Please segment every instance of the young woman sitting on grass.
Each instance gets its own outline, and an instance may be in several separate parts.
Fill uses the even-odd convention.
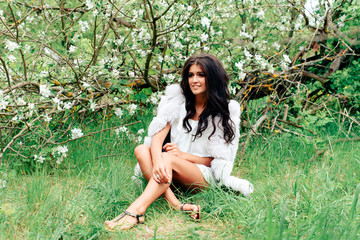
[[[203,189],[210,185],[223,185],[240,192],[247,197],[253,190],[253,186],[246,180],[230,176],[238,147],[240,115],[240,106],[235,100],[229,100],[228,79],[226,72],[217,58],[207,54],[192,56],[186,61],[182,71],[182,80],[180,85],[170,85],[159,103],[157,115],[152,121],[148,129],[148,135],[145,139],[145,144],[136,147],[135,153],[138,163],[134,170],[140,170],[148,183],[143,193],[122,214],[110,221],[105,222],[109,230],[119,229],[124,230],[129,229],[135,225],[144,222],[146,209],[159,197],[163,195],[169,203],[177,209],[187,212],[194,219],[201,219],[201,206],[190,203],[181,203],[177,198],[170,187],[172,182],[188,189]],[[171,140],[163,146],[163,143],[169,132]]]

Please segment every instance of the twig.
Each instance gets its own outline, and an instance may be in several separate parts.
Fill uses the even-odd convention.
[[[304,135],[304,134],[299,133],[291,131],[280,126],[276,124],[274,125],[281,130],[286,132],[289,133],[300,136],[308,138],[312,138],[312,137]]]
[[[92,136],[95,134],[110,130],[118,128],[122,126],[128,126],[136,124],[141,122],[142,121],[137,121],[135,122],[126,124],[114,127],[107,128],[99,131],[92,132],[90,133],[77,138],[66,140],[68,141],[58,142],[60,143],[52,142],[47,142],[55,145],[60,145],[76,140],[80,139],[85,137]]]
[[[341,138],[333,141],[329,143],[327,147],[319,151],[317,149],[315,156],[314,156],[310,159],[309,159],[303,163],[303,166],[307,163],[315,161],[315,160],[326,152],[326,148],[328,148],[330,146],[340,142],[351,142],[360,141],[360,137],[355,137],[357,138],[348,139],[350,138]]]
[[[319,135],[315,132],[309,129],[306,129],[302,126],[289,121],[285,121],[280,119],[278,119],[278,121],[286,124],[289,125],[299,128],[306,130],[310,132],[316,136],[317,136]]]
[[[94,160],[96,159],[108,157],[111,157],[123,155],[125,154],[113,154],[111,155],[104,155],[95,157]]]

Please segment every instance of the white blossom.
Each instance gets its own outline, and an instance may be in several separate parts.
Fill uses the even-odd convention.
[[[66,145],[64,146],[58,146],[56,149],[56,151],[60,154],[65,154],[66,157],[66,152],[68,152],[68,149]]]
[[[288,64],[286,62],[282,61],[281,60],[280,66],[281,66],[283,70],[287,70],[288,68]]]
[[[231,86],[229,86],[229,88],[230,94],[235,95],[236,93],[236,88]]]
[[[82,32],[84,32],[89,29],[90,29],[89,24],[89,23],[85,21],[81,21],[80,19],[79,24]]]
[[[112,72],[112,74],[114,77],[118,77],[120,73],[120,71],[116,69],[115,68]]]
[[[7,187],[6,186],[6,180],[4,180],[0,179],[0,189],[3,188]],[[1,16],[0,15],[0,17],[1,17]]]
[[[242,32],[241,30],[239,34],[240,36],[241,37],[250,38],[254,37],[250,34],[246,33],[246,31],[244,30]],[[246,24],[242,25],[245,26],[245,25]]]
[[[48,72],[44,70],[45,71],[41,71],[39,75],[42,79],[43,78],[47,76],[48,76]],[[41,85],[40,84],[40,86],[41,86]]]
[[[87,84],[89,83],[83,82],[82,81],[82,86],[85,88],[91,87],[91,85]]]
[[[15,56],[11,54],[11,55],[8,56],[8,60],[11,62],[15,62],[16,61],[16,57]]]
[[[44,163],[42,162],[46,159],[40,155],[41,156],[34,155],[34,160],[35,160],[40,163]]]
[[[93,12],[93,17],[96,17],[98,15],[99,11],[96,9],[94,9]]]
[[[143,138],[141,137],[143,136],[138,136],[136,140],[137,143],[141,143]]]
[[[62,164],[61,163],[67,155],[68,150],[67,146],[60,146],[56,147],[53,151],[53,154],[58,156],[57,159],[56,163],[58,164]]]
[[[50,91],[50,87],[46,85],[41,85],[39,86],[40,92],[40,94],[45,97],[49,97],[51,92]]]
[[[243,69],[243,64],[244,66],[245,61],[241,60],[243,61],[240,61],[236,63],[235,64],[236,67],[241,70]]]
[[[173,45],[175,48],[182,49],[183,47],[183,46],[180,41],[176,41]]]
[[[150,97],[150,102],[154,104],[154,105],[158,103],[159,99],[158,95],[155,93],[153,93]]]
[[[283,25],[280,25],[279,29],[280,31],[284,31],[288,29]]]
[[[257,17],[259,18],[263,18],[265,15],[264,11],[261,9],[260,11],[256,13]]]
[[[71,45],[69,49],[70,54],[71,53],[75,51],[76,51],[77,48],[75,47],[77,46]]]
[[[246,50],[248,49],[244,49],[244,54],[247,58],[251,58],[254,56],[251,54],[249,54],[251,53]]]
[[[128,107],[129,114],[132,115],[134,114],[136,109],[137,109],[137,105],[134,104],[130,104]]]
[[[88,10],[92,9],[93,7],[94,9],[94,4],[90,1],[92,0],[86,0],[85,5],[86,5]]]
[[[209,28],[208,27],[210,26],[210,22],[212,22],[206,17],[202,17],[201,22],[202,26]]]
[[[122,126],[116,129],[115,130],[116,135],[119,135],[121,133],[127,133],[127,128],[124,126]]]
[[[303,24],[299,21],[297,21],[294,26],[295,30],[297,30],[301,28],[301,24]]]
[[[200,37],[200,40],[203,42],[207,41],[208,37],[208,34],[204,33],[202,33]]]
[[[255,56],[255,60],[260,61],[262,60],[261,56],[257,54]]]
[[[19,44],[15,42],[13,42],[9,40],[6,41],[5,49],[6,47],[9,51],[13,51],[20,48]]]
[[[83,136],[82,130],[78,128],[75,128],[71,130],[71,133],[72,139],[78,138]]]
[[[21,97],[17,99],[17,103],[20,105],[26,105],[26,102],[24,101],[22,97]]]
[[[285,62],[290,63],[291,63],[291,60],[288,55],[285,54],[283,55]]]
[[[32,110],[35,108],[35,104],[33,103],[29,103],[28,106],[29,109]]]
[[[277,51],[278,50],[279,50],[281,46],[276,42],[274,42],[273,45]]]
[[[51,100],[53,100],[55,104],[60,104],[61,102],[61,100],[59,98],[55,97]]]
[[[96,103],[92,102],[91,101],[90,108],[92,111],[95,111],[95,109],[97,105]]]
[[[37,161],[37,162],[44,163],[42,162],[46,159],[44,157],[40,156],[39,157]]]
[[[9,103],[10,102],[6,101],[8,98],[9,97],[4,97],[1,90],[0,91],[0,110],[6,109],[6,108]]]
[[[52,119],[50,116],[46,115],[44,117],[44,121],[49,123]]]
[[[240,80],[244,80],[246,76],[246,73],[242,72],[239,74],[239,78]]]
[[[31,49],[30,45],[26,44],[24,48],[25,50],[24,51],[25,53],[29,53]]]
[[[65,102],[63,107],[65,108],[63,109],[70,109],[73,105],[73,103],[71,102]]]
[[[123,112],[121,108],[115,108],[115,111],[114,109],[116,116],[118,116],[120,119],[123,114]]]

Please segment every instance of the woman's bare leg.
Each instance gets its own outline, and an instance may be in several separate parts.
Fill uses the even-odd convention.
[[[204,186],[207,184],[201,173],[200,169],[194,164],[188,161],[166,153],[163,153],[163,156],[166,160],[172,170],[170,174],[170,179],[176,176],[176,179],[185,185],[191,185],[196,184],[196,186]],[[148,184],[143,192],[138,199],[133,202],[128,208],[127,211],[133,214],[144,214],[146,210],[150,205],[154,201],[163,194],[169,189],[169,184],[164,183],[158,184],[151,176],[148,183]],[[104,222],[109,226],[107,227],[113,228],[120,224],[120,229],[126,229],[130,228],[137,223],[137,218],[127,216],[116,222],[114,220]]]
[[[153,165],[150,148],[146,145],[143,144],[136,147],[134,151],[135,156],[137,159],[139,163],[140,167],[145,179],[148,181],[151,179],[152,175],[152,171]],[[177,199],[171,188],[169,188],[165,191],[164,196],[164,198],[174,207],[178,209],[180,209],[181,202]]]
[[[134,152],[135,156],[138,160],[140,167],[145,179],[148,181],[152,176],[152,169],[153,165],[152,160],[150,148],[146,145],[143,144],[136,147]],[[181,204],[181,203],[177,198],[171,188],[169,188],[165,191],[164,196],[164,198],[175,208],[179,210],[180,210]],[[185,207],[184,205],[184,210],[192,210],[196,211],[196,206],[192,205],[186,205]],[[204,188],[204,186],[191,186],[193,187]],[[174,178],[176,180],[178,180],[176,175],[175,173]]]

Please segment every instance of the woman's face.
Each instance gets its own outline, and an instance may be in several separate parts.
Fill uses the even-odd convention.
[[[199,65],[192,65],[189,70],[188,76],[188,80],[190,88],[190,89],[195,96],[200,95],[206,95],[206,81],[205,74]]]

